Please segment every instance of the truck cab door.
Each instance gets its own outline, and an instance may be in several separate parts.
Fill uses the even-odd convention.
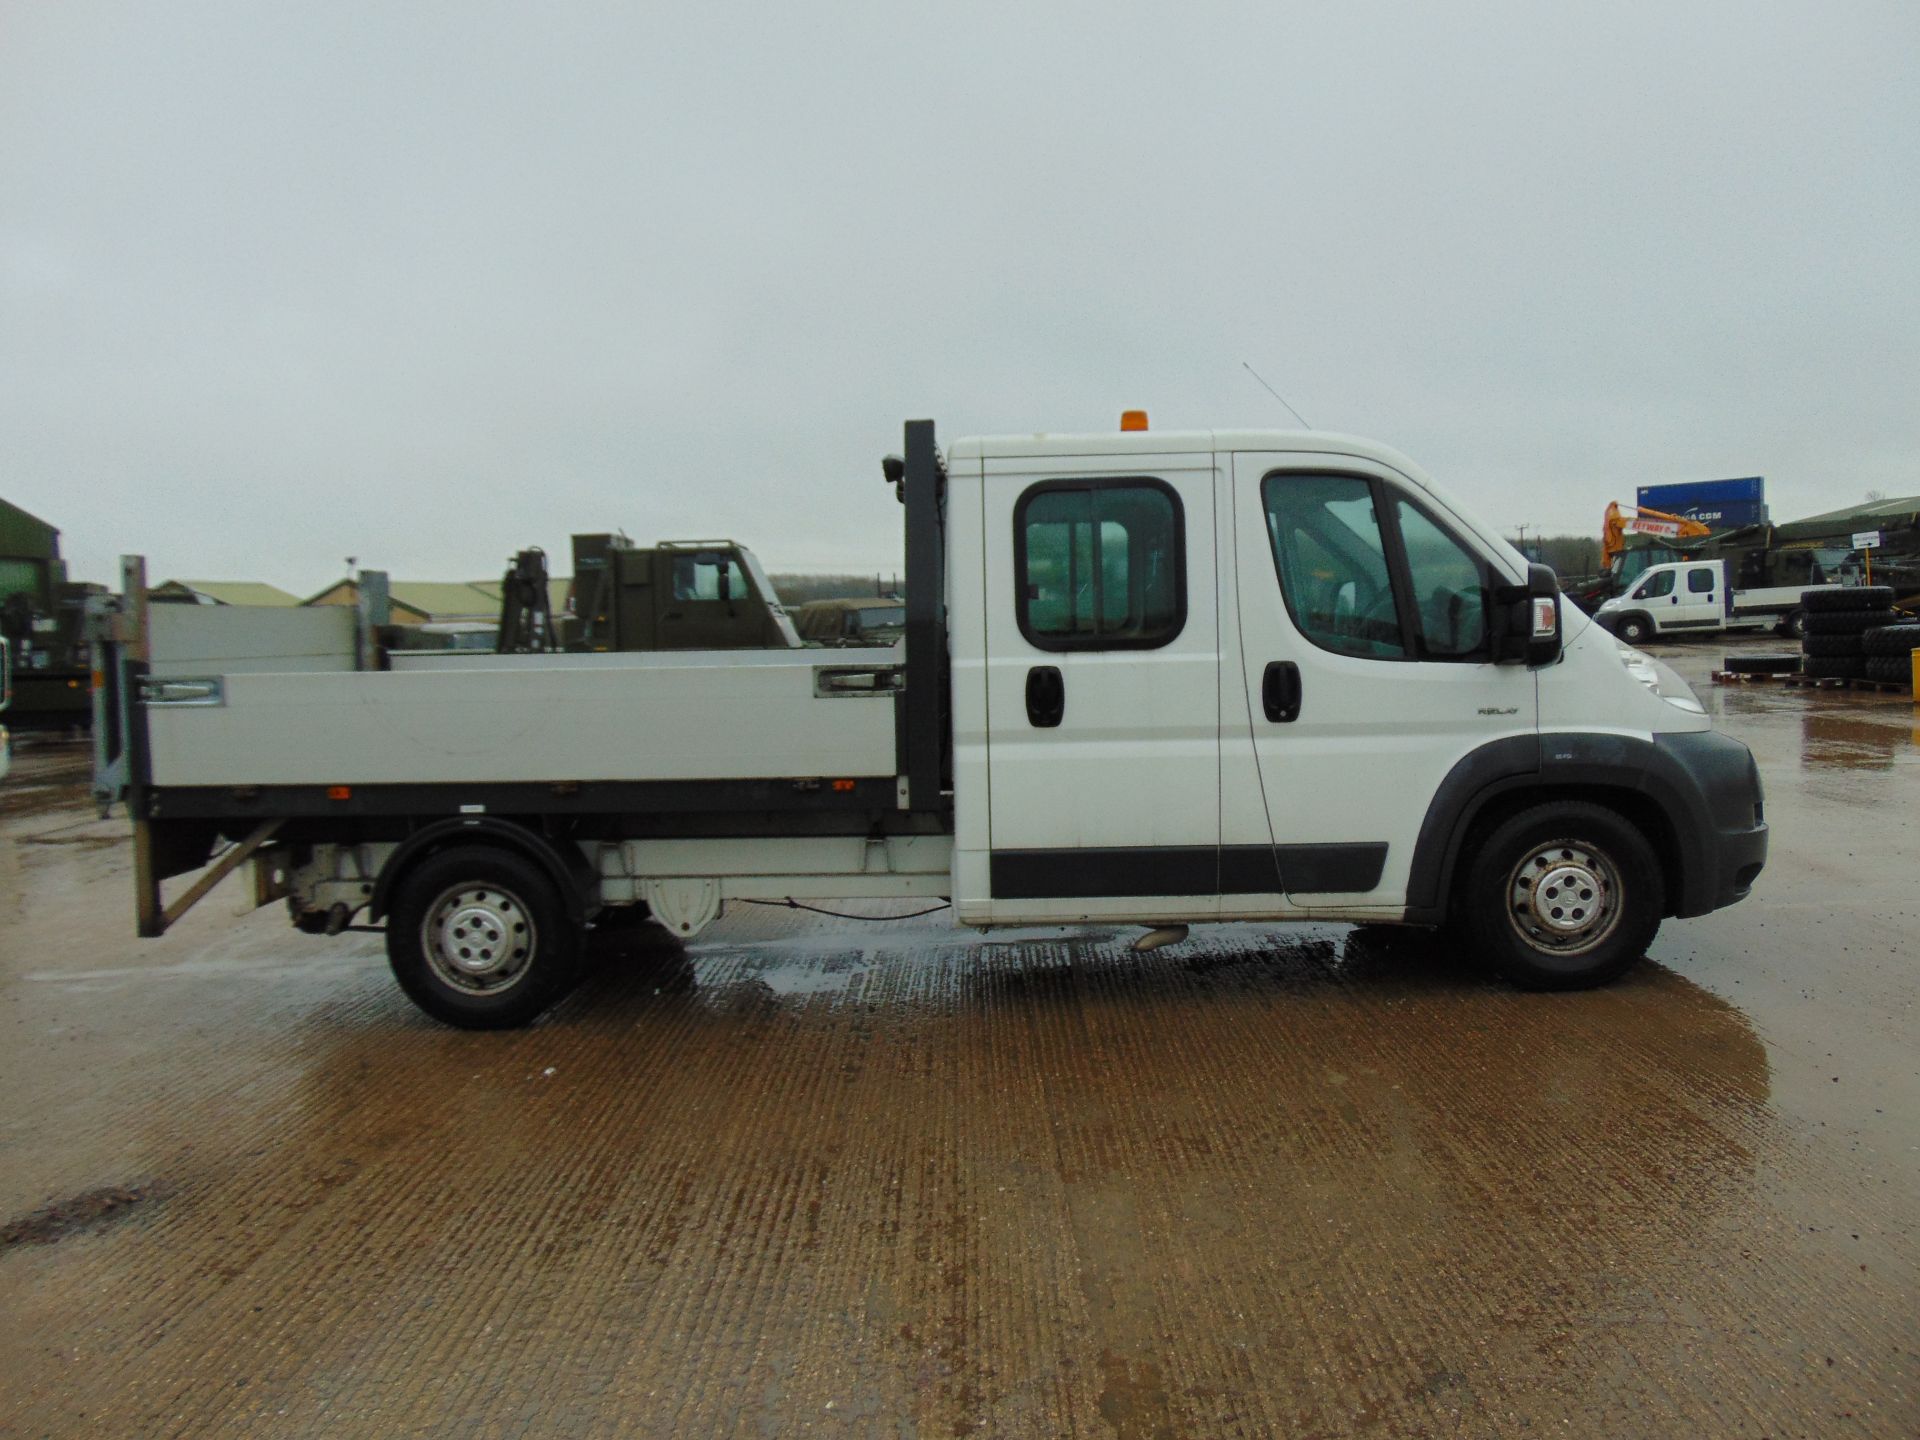
[[[736,557],[727,550],[690,550],[666,555],[664,592],[658,598],[657,646],[661,649],[714,649],[751,647],[759,643],[758,608],[751,585]]]
[[[1650,617],[1656,633],[1668,633],[1676,629],[1676,622],[1681,618],[1679,609],[1680,597],[1677,592],[1678,566],[1664,565],[1650,570],[1635,586],[1630,596],[1635,608],[1643,609]]]
[[[1689,563],[1684,568],[1684,576],[1675,584],[1672,630],[1716,630],[1724,627],[1730,608],[1723,578],[1725,569],[1719,561]]]
[[[1492,662],[1492,587],[1513,583],[1430,495],[1384,465],[1344,455],[1242,452],[1232,456],[1232,551],[1236,569],[1242,690],[1256,767],[1259,810],[1250,815],[1237,786],[1226,796],[1223,870],[1238,892],[1223,897],[1223,917],[1271,911],[1275,883],[1294,906],[1324,912],[1391,914],[1405,907],[1414,844],[1442,779],[1469,753],[1495,742],[1538,745],[1536,676],[1523,665]]]
[[[1103,455],[988,459],[982,477],[990,909],[994,919],[1184,919],[1212,915],[1218,907],[1220,654],[1216,588],[1213,458],[1207,453],[1183,456]]]

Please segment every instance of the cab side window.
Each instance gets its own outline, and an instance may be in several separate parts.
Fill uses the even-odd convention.
[[[1707,594],[1715,588],[1715,574],[1710,568],[1696,568],[1688,571],[1688,591],[1693,594]]]
[[[1262,481],[1262,499],[1283,598],[1296,627],[1314,644],[1331,652],[1367,658],[1407,658],[1408,651],[1387,561],[1386,546],[1370,482],[1353,476],[1272,474]]]
[[[1183,513],[1176,493],[1161,481],[1140,480],[1044,481],[1023,492],[1014,510],[1017,618],[1023,635],[1039,649],[1054,650],[1152,648],[1168,644],[1182,631],[1185,618]]]
[[[1490,599],[1492,584],[1486,562],[1416,502],[1379,481],[1351,475],[1292,474],[1281,472],[1265,476],[1260,493],[1282,596],[1297,629],[1318,648],[1362,658],[1491,663]]]
[[[1641,599],[1659,598],[1671,594],[1674,588],[1674,571],[1668,570],[1656,573],[1641,584],[1634,594],[1634,598]]]
[[[709,601],[723,599],[723,578],[725,579],[724,598],[740,602],[753,594],[739,566],[726,556],[706,553],[692,555],[676,556],[673,561],[673,600],[678,601]]]

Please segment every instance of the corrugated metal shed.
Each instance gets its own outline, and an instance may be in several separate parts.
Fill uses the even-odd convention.
[[[216,581],[175,579],[151,588],[150,597],[156,599],[174,599],[223,605],[297,607],[302,603],[300,598],[273,585],[256,581]]]
[[[1853,533],[1877,529],[1891,532],[1920,530],[1920,494],[1863,503],[1772,526],[1759,525],[1715,537],[1715,543],[1735,545],[1764,543],[1805,545],[1814,542],[1829,541],[1845,547]]]
[[[500,580],[465,582],[423,582],[389,580],[394,623],[409,624],[498,620],[502,601]],[[337,582],[300,603],[308,605],[357,604],[358,586],[350,579]],[[564,608],[571,582],[566,577],[549,577],[550,602],[556,615]]]
[[[1821,534],[1868,530],[1884,524],[1911,524],[1914,516],[1920,513],[1920,495],[1892,498],[1846,507],[1777,526],[1777,533],[1805,531]]]

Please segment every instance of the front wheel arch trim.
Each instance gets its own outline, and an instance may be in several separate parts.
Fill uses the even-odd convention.
[[[1457,761],[1435,792],[1415,844],[1407,890],[1407,919],[1417,923],[1444,923],[1468,842],[1481,822],[1491,814],[1553,800],[1580,800],[1607,806],[1643,829],[1663,864],[1673,869],[1665,892],[1668,913],[1685,913],[1685,898],[1705,865],[1689,840],[1688,820],[1661,774],[1671,763],[1648,741],[1612,735],[1555,733],[1544,736],[1515,736],[1486,744]]]

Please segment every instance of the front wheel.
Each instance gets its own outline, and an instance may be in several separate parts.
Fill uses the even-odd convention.
[[[1645,837],[1619,813],[1591,803],[1567,801],[1534,806],[1502,822],[1483,841],[1471,859],[1461,895],[1462,921],[1476,951],[1514,983],[1533,989],[1578,989],[1609,983],[1642,957],[1656,934],[1664,909],[1664,886],[1656,855]]]
[[[537,866],[515,853],[484,846],[468,846],[431,855],[403,878],[388,919],[387,944],[390,965],[401,988],[424,1012],[448,1024],[469,1029],[511,1028],[527,1024],[564,994],[578,974],[579,933],[549,879]]]
[[[1630,645],[1641,645],[1652,637],[1653,631],[1652,623],[1648,618],[1638,615],[1629,615],[1618,622],[1616,633],[1619,639]]]

